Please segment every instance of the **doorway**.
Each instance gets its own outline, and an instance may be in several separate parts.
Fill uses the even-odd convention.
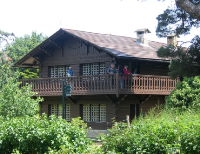
[[[130,121],[132,121],[132,120],[140,115],[140,105],[138,104],[130,104]]]

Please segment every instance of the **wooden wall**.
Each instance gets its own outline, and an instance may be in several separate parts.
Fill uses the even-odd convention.
[[[106,104],[106,122],[88,122],[88,127],[90,127],[93,129],[106,129],[111,126],[111,117],[112,119],[115,115],[115,105],[108,100],[105,96],[101,95],[94,95],[90,96],[77,96],[73,98],[77,101],[74,105],[69,99],[66,98],[65,101],[65,103],[70,104],[71,112],[71,118],[75,118],[80,116],[80,104]],[[44,97],[44,102],[41,103],[41,113],[44,113],[49,114],[48,111],[48,105],[55,104],[62,104],[62,97]]]
[[[46,55],[46,54],[42,57],[41,61],[40,72],[40,78],[44,78],[48,77],[48,66],[68,65],[71,65],[73,69],[75,76],[79,76],[80,74],[80,64],[89,63],[101,62],[105,62],[106,67],[109,67],[111,63],[116,59],[105,52],[95,47],[85,43],[76,38],[68,36],[68,38],[66,35],[66,38],[62,44],[60,48],[55,46],[50,49],[48,49],[48,51],[51,56]]]
[[[138,74],[147,75],[155,75],[168,76],[168,71],[169,71],[168,67],[169,63],[157,62],[141,60],[129,59],[118,59],[117,58],[116,63],[117,68],[120,64],[123,68],[125,64],[126,66],[127,64],[129,71],[133,73],[134,69],[136,68],[138,72],[137,72]]]
[[[123,101],[117,102],[115,104],[106,97],[106,95],[93,95],[89,96],[75,96],[71,97],[77,102],[74,104],[67,98],[65,99],[65,103],[70,104],[71,112],[71,118],[74,118],[80,116],[80,104],[106,104],[106,122],[88,122],[88,126],[92,128],[93,129],[106,129],[111,127],[111,119],[115,116],[117,121],[122,121],[126,119],[126,115],[130,115],[130,105],[133,104],[139,104],[140,111],[140,115],[141,113],[144,115],[153,107],[157,104],[163,104],[164,102],[164,96],[158,96],[154,95],[150,96],[146,95],[128,95]],[[44,97],[44,102],[41,103],[41,113],[44,113],[49,114],[48,111],[48,105],[58,104],[62,104],[62,98],[60,97]],[[113,98],[114,98],[114,95],[109,96]],[[147,100],[145,102],[143,99]],[[143,100],[142,104],[141,100]]]
[[[140,116],[141,114],[145,116],[145,115],[150,109],[154,107],[158,104],[164,104],[165,101],[164,100],[165,96],[157,95],[128,95],[124,100],[117,104],[116,109],[117,109],[116,112],[117,118],[116,116],[117,121],[122,121],[126,119],[126,115],[130,115],[130,105],[133,104],[139,104],[139,112]]]

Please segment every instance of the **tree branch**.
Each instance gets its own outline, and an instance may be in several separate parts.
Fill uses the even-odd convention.
[[[176,4],[178,8],[179,7],[185,11],[193,17],[199,20],[200,20],[200,4],[196,5],[194,4],[189,0],[176,0]]]

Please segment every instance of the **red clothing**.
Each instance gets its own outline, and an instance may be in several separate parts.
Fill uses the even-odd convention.
[[[128,69],[124,68],[123,69],[123,73],[126,74],[132,74]]]
[[[123,73],[126,74],[132,74],[128,69],[124,68],[123,69]],[[128,78],[129,77],[125,76],[124,75],[123,80],[127,80]]]

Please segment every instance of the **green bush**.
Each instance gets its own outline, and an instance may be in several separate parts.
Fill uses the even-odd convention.
[[[188,78],[184,78],[184,81],[183,81],[177,85],[175,90],[167,97],[166,98],[166,105],[170,108],[174,108],[182,110],[184,110],[188,108],[193,108],[200,107],[200,76],[195,76],[197,77]]]
[[[104,136],[102,145],[104,150],[108,153],[116,153],[133,154],[133,153],[164,154],[168,153],[170,154],[174,153],[178,154],[179,153],[183,154],[194,153],[200,153],[200,113],[193,111],[187,111],[183,113],[176,113],[168,110],[164,110],[155,114],[155,112],[151,113],[144,118],[140,118],[137,120],[133,121],[130,128],[122,129],[118,123],[113,128],[109,130],[111,132],[106,136]]]
[[[90,140],[86,138],[86,129],[78,127],[60,118],[56,118],[55,116],[51,116],[48,118],[44,115],[42,115],[41,118],[31,117],[9,118],[0,120],[0,153],[5,154],[9,154],[17,151],[24,154],[47,153],[56,153],[56,151],[64,150],[68,153],[81,153],[88,150],[89,145],[92,144]]]

